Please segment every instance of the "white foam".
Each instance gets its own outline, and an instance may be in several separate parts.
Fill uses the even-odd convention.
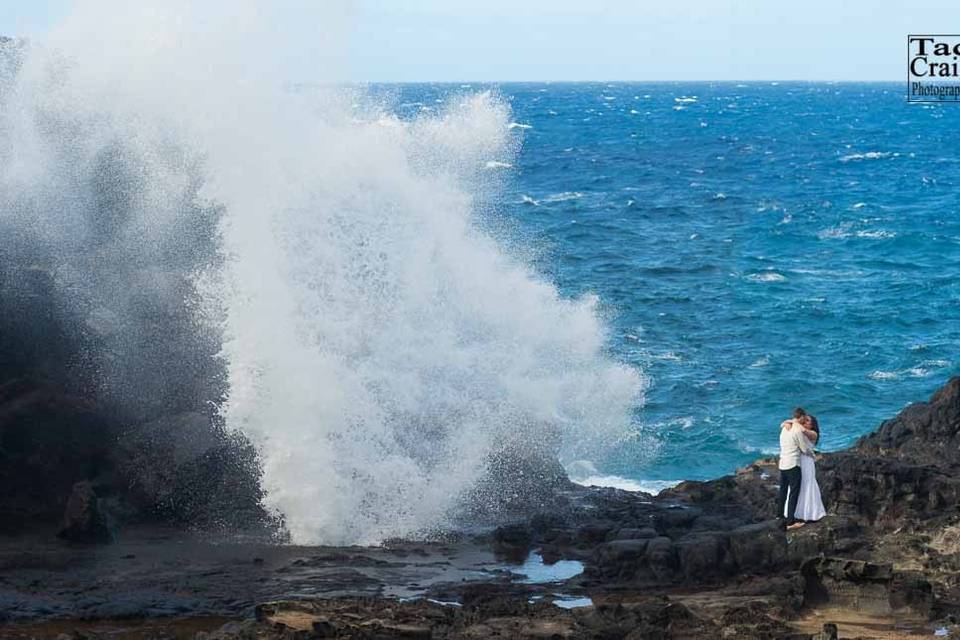
[[[833,227],[822,230],[817,233],[817,237],[822,240],[837,239],[843,239],[852,236],[849,225],[844,225],[839,227]]]
[[[576,479],[571,478],[572,481],[582,486],[606,487],[619,489],[627,491],[647,493],[653,495],[657,495],[664,490],[678,485],[682,481],[676,480],[671,481],[655,480],[636,480],[613,475],[599,475]]]
[[[532,129],[533,127],[532,125],[514,122],[510,122],[507,126],[508,129],[522,129],[520,130]]]
[[[581,198],[584,194],[580,192],[563,192],[550,195],[543,199],[544,202],[549,202],[551,203],[568,201]]]
[[[900,154],[896,152],[869,151],[864,153],[856,153],[844,155],[838,159],[842,162],[846,162],[868,160],[881,159],[891,157],[898,157]]]
[[[944,360],[939,360],[935,361],[926,361],[917,366],[909,367],[903,369],[892,371],[876,370],[870,373],[868,378],[879,381],[898,380],[906,377],[923,378],[930,376],[935,370],[949,366],[951,362]]]
[[[83,233],[71,225],[72,203],[86,198],[86,172],[109,145],[126,144],[145,160],[139,179],[146,185],[129,233],[118,239],[128,254],[140,257],[158,230],[176,234],[184,195],[222,206],[220,234],[223,269],[198,275],[201,320],[221,333],[230,391],[221,409],[229,429],[247,434],[259,448],[267,506],[281,513],[295,543],[367,544],[442,527],[481,476],[491,452],[558,436],[565,451],[590,451],[616,441],[631,425],[631,411],[641,399],[642,376],[605,356],[606,329],[594,296],[570,300],[484,233],[473,203],[496,196],[496,173],[483,170],[488,158],[513,158],[516,140],[508,106],[488,93],[464,96],[408,122],[391,117],[362,91],[337,85],[335,74],[317,91],[289,92],[281,84],[288,60],[312,57],[311,69],[335,71],[341,33],[321,30],[301,43],[264,14],[293,10],[250,0],[210,2],[105,0],[75,5],[74,14],[30,54],[0,116],[0,153],[13,152],[0,160],[0,198],[43,203],[52,220],[31,219],[36,232]],[[330,31],[342,24],[331,5],[317,3],[296,20]],[[66,166],[48,138],[58,124],[76,127]],[[203,182],[198,197],[187,191],[196,170]]]
[[[896,237],[896,233],[891,231],[883,230],[862,230],[855,233],[856,237],[870,239],[888,239]]]
[[[774,271],[766,271],[759,273],[751,274],[746,276],[746,279],[753,282],[782,282],[787,280],[786,276]]]
[[[682,480],[640,480],[600,473],[592,462],[588,460],[577,460],[565,465],[566,470],[571,481],[582,486],[606,487],[619,489],[627,491],[641,492],[656,495],[665,489],[677,486]]]

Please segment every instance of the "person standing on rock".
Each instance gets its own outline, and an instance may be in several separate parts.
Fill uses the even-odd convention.
[[[800,465],[800,457],[804,454],[812,455],[813,449],[796,418],[781,423],[779,468],[780,472],[780,484],[777,517],[783,520],[783,526],[788,529],[795,529],[803,526],[804,522],[795,520],[795,514],[800,492],[802,480],[802,473]],[[807,414],[801,409],[797,409],[793,414],[802,416]]]
[[[799,498],[794,516],[796,520],[811,522],[818,521],[826,515],[819,486],[816,477],[816,468],[814,455],[802,454],[800,458],[800,466],[802,477],[801,485],[798,494]],[[810,442],[812,446],[816,445],[820,436],[819,424],[815,417],[798,408],[795,412],[795,428],[799,426],[806,440]]]

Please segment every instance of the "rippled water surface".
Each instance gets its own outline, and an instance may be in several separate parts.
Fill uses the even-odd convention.
[[[489,165],[506,180],[497,215],[509,221],[519,246],[531,248],[537,268],[568,296],[598,295],[611,322],[610,351],[647,372],[651,383],[645,405],[636,412],[640,435],[597,464],[599,475],[612,474],[639,481],[717,477],[775,448],[778,422],[796,404],[819,416],[825,450],[844,447],[910,402],[926,397],[955,372],[960,337],[960,220],[958,214],[960,106],[907,105],[900,84],[504,84],[497,89],[510,104],[524,143],[514,166]],[[410,85],[394,90],[398,112],[410,114],[431,109],[450,92],[477,91],[482,86]]]

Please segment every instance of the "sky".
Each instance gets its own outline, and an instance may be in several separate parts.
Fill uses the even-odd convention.
[[[317,0],[345,7],[346,77],[355,81],[440,81],[791,80],[904,80],[906,34],[960,32],[960,4],[954,0],[921,0],[895,3],[888,0],[809,0],[801,3],[772,0],[347,0]],[[69,11],[70,0],[0,0],[0,34],[41,37]],[[308,42],[314,27],[296,8],[310,0],[273,0],[272,7],[290,5],[289,16],[274,10],[283,30]],[[311,81],[311,61],[305,57],[289,59],[289,81]]]

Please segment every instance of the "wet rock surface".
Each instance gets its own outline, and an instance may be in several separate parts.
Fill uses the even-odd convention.
[[[928,402],[911,406],[848,450],[821,456],[818,473],[829,515],[820,522],[786,533],[772,520],[777,478],[774,460],[760,460],[730,476],[709,482],[687,482],[656,496],[610,489],[580,487],[556,479],[553,497],[540,512],[485,533],[423,544],[397,543],[374,549],[310,548],[274,545],[270,540],[215,539],[153,528],[123,530],[113,545],[76,548],[36,534],[6,539],[0,545],[0,616],[22,632],[42,620],[92,620],[82,633],[108,633],[117,620],[234,617],[234,621],[216,629],[190,629],[167,637],[214,638],[534,638],[766,638],[905,637],[953,629],[960,618],[960,497],[959,487],[960,379],[953,379]],[[201,437],[171,445],[170,464],[189,464],[215,444]],[[186,415],[175,419],[193,422],[202,436],[199,418]]]

